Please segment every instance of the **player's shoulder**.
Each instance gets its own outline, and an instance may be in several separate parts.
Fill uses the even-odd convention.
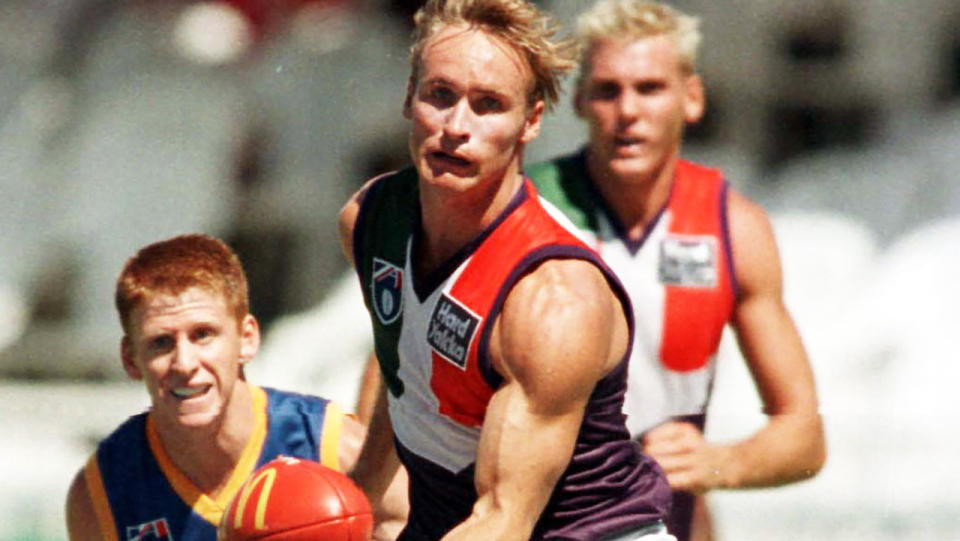
[[[772,228],[768,214],[762,205],[732,187],[728,189],[727,204],[727,217],[731,233],[735,237],[752,233],[772,233]]]
[[[74,541],[99,539],[101,535],[92,497],[88,485],[86,474],[86,464],[75,475],[68,488],[65,503],[65,511],[68,534],[70,539]]]
[[[66,503],[68,511],[71,509],[80,509],[92,505],[88,487],[87,476],[88,460],[75,474],[70,483],[67,493]]]
[[[354,253],[355,232],[363,227],[364,217],[372,214],[387,215],[388,211],[396,212],[396,210],[411,206],[411,201],[417,197],[417,186],[418,176],[413,166],[396,171],[387,172],[369,179],[358,191],[353,194],[341,208],[338,217],[338,229],[342,248],[346,257],[355,264],[357,259]],[[386,204],[388,208],[372,208],[376,204],[382,206]]]
[[[130,416],[99,442],[98,451],[102,453],[115,451],[120,454],[124,454],[124,449],[128,449],[137,444],[146,443],[146,427],[148,412],[143,412]]]
[[[545,260],[520,279],[507,295],[504,309],[509,321],[518,320],[520,325],[528,329],[553,327],[558,320],[557,315],[562,313],[566,318],[590,320],[599,311],[606,310],[616,298],[613,289],[600,267],[593,261],[575,258]]]
[[[524,386],[545,391],[561,403],[565,402],[560,395],[579,396],[607,374],[613,365],[621,360],[628,343],[629,330],[625,313],[619,306],[612,288],[599,268],[587,261],[578,259],[558,259],[546,261],[518,282],[508,295],[498,321],[495,343],[490,347],[495,368],[506,378],[517,380]]]
[[[777,289],[776,285],[780,280],[780,257],[773,225],[768,214],[760,204],[741,194],[731,190],[727,203],[728,207],[727,216],[732,256],[741,298],[746,298],[759,291],[769,291]]]
[[[322,396],[298,392],[299,391],[286,390],[268,386],[261,386],[250,384],[251,390],[254,394],[263,391],[269,404],[275,404],[284,402],[299,403],[324,404],[330,400]]]
[[[385,204],[395,206],[407,206],[417,197],[419,175],[413,166],[381,174],[370,179],[351,197],[341,211],[341,220],[355,221],[360,213],[374,204]]]

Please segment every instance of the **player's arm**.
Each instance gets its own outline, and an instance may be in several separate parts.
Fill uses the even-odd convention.
[[[361,381],[355,408],[356,413],[358,418],[361,423],[368,424],[372,416],[379,390],[382,385],[382,380],[379,368],[379,364],[375,353],[371,352],[366,361]]]
[[[88,489],[83,469],[81,469],[74,478],[68,490],[66,502],[66,518],[68,537],[71,541],[97,541],[103,538]]]
[[[798,331],[783,301],[782,270],[773,232],[767,216],[759,206],[736,193],[731,193],[729,212],[735,264],[741,295],[735,308],[733,323],[740,346],[763,402],[769,423],[749,439],[733,446],[730,451],[733,459],[727,483],[734,487],[748,487],[778,485],[811,477],[819,471],[826,459],[826,448],[813,374]]]
[[[367,496],[376,513],[382,507],[395,505],[395,503],[384,499],[388,497],[398,494],[397,483],[399,479],[405,489],[406,479],[405,475],[398,476],[400,464],[393,441],[394,437],[390,420],[385,386],[380,386],[380,390],[363,444],[355,463],[349,471],[350,477],[357,483]],[[406,501],[401,506],[406,510]],[[405,501],[405,490],[402,491],[403,497]]]
[[[405,470],[401,467],[393,442],[393,432],[389,417],[386,387],[379,383],[379,377],[368,381],[367,373],[376,366],[375,357],[371,354],[362,384],[361,395],[370,409],[369,418],[362,445],[350,466],[345,466],[350,476],[366,494],[373,508],[377,525],[375,539],[394,539],[404,525],[409,509],[407,498],[407,478]],[[353,235],[362,202],[366,191],[375,179],[371,179],[345,203],[339,214],[338,228],[342,250],[347,260],[353,265]]]
[[[628,346],[628,327],[621,306],[612,293],[605,279],[595,267],[582,260],[547,261],[520,281],[508,295],[491,337],[491,359],[504,380],[489,403],[479,442],[475,479],[478,497],[470,516],[443,539],[528,539],[556,484],[569,463],[588,400],[596,384],[623,356]]]
[[[735,307],[732,322],[743,354],[763,402],[768,419],[767,424],[748,439],[728,445],[708,445],[699,433],[689,425],[670,423],[651,431],[645,440],[645,450],[657,459],[664,468],[672,487],[701,493],[714,487],[735,488],[775,486],[811,477],[817,473],[825,461],[825,442],[812,371],[798,332],[783,302],[781,265],[771,225],[760,206],[731,191],[728,209],[731,239],[740,294]]]
[[[409,509],[407,494],[407,476],[404,468],[398,467],[391,481],[384,491],[383,495],[377,503],[373,505],[375,526],[374,541],[396,539],[406,522]],[[364,443],[369,433],[366,426],[351,416],[345,416],[341,430],[339,449],[339,458],[342,471],[353,471],[358,459]]]

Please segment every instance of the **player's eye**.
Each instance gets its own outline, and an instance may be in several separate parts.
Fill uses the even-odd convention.
[[[455,93],[449,88],[445,86],[433,86],[428,91],[426,97],[428,102],[438,107],[443,108],[449,107],[456,103],[457,97]]]
[[[166,335],[154,337],[148,340],[146,344],[147,350],[152,353],[162,353],[171,350],[174,345],[174,340],[172,336]]]
[[[620,86],[615,83],[609,82],[601,82],[590,87],[588,94],[589,99],[601,101],[605,101],[612,100],[618,97],[620,93]]]
[[[477,114],[494,113],[504,110],[505,106],[502,100],[492,96],[483,96],[473,102],[473,107]]]
[[[205,343],[209,341],[217,335],[216,330],[212,327],[207,326],[203,326],[195,329],[191,332],[191,337],[192,341],[200,343]]]
[[[646,81],[637,84],[636,87],[637,92],[642,95],[648,95],[656,93],[666,88],[666,84],[661,81]]]

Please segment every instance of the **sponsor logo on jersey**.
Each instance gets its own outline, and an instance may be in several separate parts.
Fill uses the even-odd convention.
[[[669,236],[661,241],[660,246],[659,277],[660,282],[666,285],[672,285],[684,287],[711,288],[717,286],[717,245],[716,238],[712,236]]]
[[[455,299],[443,293],[440,297],[430,318],[427,340],[430,345],[440,356],[462,369],[466,368],[468,351],[481,318],[462,305]]]
[[[160,518],[135,526],[128,526],[126,529],[127,537],[127,541],[174,541],[169,527],[165,518]]]
[[[399,267],[381,259],[373,258],[372,287],[372,303],[376,316],[382,324],[387,325],[397,320],[402,310],[402,298],[403,270]]]

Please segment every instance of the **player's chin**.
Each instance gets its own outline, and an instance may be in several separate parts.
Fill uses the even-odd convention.
[[[440,170],[438,171],[431,171],[431,174],[424,176],[424,181],[432,187],[453,192],[464,192],[477,185],[478,181],[473,170],[452,171],[450,170]]]
[[[610,169],[618,178],[625,179],[644,178],[648,176],[653,168],[649,165],[649,160],[639,157],[628,157],[624,158],[615,158],[610,161]]]
[[[219,409],[200,412],[180,413],[176,419],[177,425],[185,429],[199,430],[214,426],[219,422],[221,416]]]
[[[177,408],[176,413],[177,424],[185,428],[203,428],[217,423],[220,419],[224,410],[222,403],[213,396],[201,403],[182,404]]]

